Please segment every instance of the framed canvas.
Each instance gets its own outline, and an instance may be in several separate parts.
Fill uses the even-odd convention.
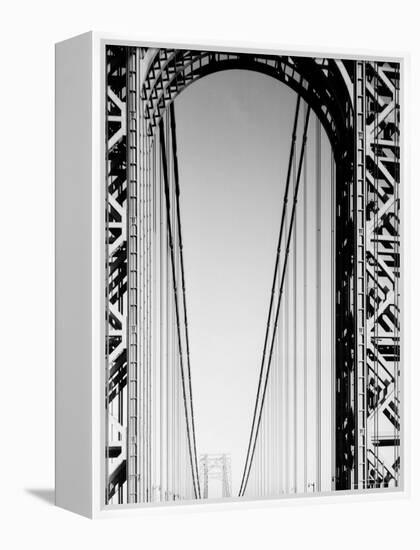
[[[56,504],[91,517],[116,511],[158,505],[263,502],[293,497],[402,493],[406,481],[404,407],[402,249],[402,134],[404,58],[399,56],[359,55],[211,45],[160,44],[88,33],[56,45]]]

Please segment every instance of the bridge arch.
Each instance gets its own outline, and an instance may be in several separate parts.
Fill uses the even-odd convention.
[[[319,118],[330,140],[334,153],[338,157],[342,157],[344,152],[351,149],[353,116],[353,99],[350,95],[347,80],[350,78],[346,71],[351,69],[351,63],[347,69],[341,62],[330,59],[321,59],[240,53],[224,53],[207,51],[173,50],[159,49],[145,61],[145,72],[142,82],[142,96],[143,112],[147,122],[147,134],[152,135],[166,109],[184,89],[204,76],[217,72],[234,69],[255,71],[269,76],[289,86],[304,99]]]
[[[170,106],[185,89],[202,78],[215,73],[232,69],[252,71],[269,76],[289,87],[304,99],[320,121],[329,139],[335,162],[336,172],[334,179],[336,204],[335,229],[336,240],[335,251],[335,322],[336,346],[335,353],[337,394],[335,416],[335,488],[347,488],[354,484],[354,471],[353,462],[357,453],[354,448],[356,422],[354,418],[356,398],[354,388],[355,310],[357,306],[351,294],[355,267],[354,258],[355,235],[353,194],[354,182],[354,162],[355,136],[353,98],[349,84],[354,78],[355,62],[337,61],[333,59],[242,53],[161,49],[147,52],[144,58],[144,68],[141,77],[141,95],[140,108],[145,121],[145,128],[148,138],[152,140]]]

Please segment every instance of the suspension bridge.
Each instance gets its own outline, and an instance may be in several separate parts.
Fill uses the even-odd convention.
[[[251,498],[297,493],[396,487],[400,484],[400,370],[399,83],[398,62],[349,60],[260,54],[129,47],[116,45],[106,46],[106,278],[105,498],[107,505],[203,499],[208,497],[208,480],[212,473],[222,481],[222,497],[232,497],[228,455],[198,455],[193,393],[194,367],[190,351],[188,307],[180,200],[181,193],[175,101],[185,88],[206,75],[233,69],[259,72],[289,86],[296,94],[282,201],[278,209],[278,237],[271,286],[268,290],[267,317],[260,362],[254,366],[259,375],[254,402],[250,402],[251,420],[238,496]]]

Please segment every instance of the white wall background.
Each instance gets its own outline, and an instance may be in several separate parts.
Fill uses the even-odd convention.
[[[346,4],[331,0],[286,2],[265,0],[256,2],[217,0],[195,2],[191,0],[162,0],[155,2],[116,0],[15,1],[3,4],[0,24],[1,58],[0,106],[1,174],[1,356],[1,446],[0,545],[4,548],[80,549],[89,548],[280,548],[291,544],[295,548],[364,548],[398,545],[402,548],[413,548],[418,537],[419,475],[412,471],[412,496],[409,500],[353,503],[342,499],[336,504],[304,504],[246,510],[148,514],[143,517],[92,522],[51,506],[53,479],[53,306],[54,302],[53,243],[53,176],[54,42],[93,29],[167,41],[174,39],[185,41],[228,40],[273,43],[286,46],[300,45],[312,50],[319,48],[365,48],[407,51],[412,53],[411,97],[420,97],[420,46],[415,3],[405,1],[354,0]],[[420,118],[418,106],[410,108],[410,146],[414,159],[418,159]],[[413,398],[413,466],[417,463],[419,399]],[[412,364],[411,387],[420,387],[416,352],[406,349]],[[412,166],[411,205],[420,200],[418,169]],[[418,290],[412,286],[410,301],[413,337],[417,330],[414,312],[419,305]],[[420,267],[417,245],[409,250],[413,284]],[[414,236],[419,231],[414,210],[410,230]]]

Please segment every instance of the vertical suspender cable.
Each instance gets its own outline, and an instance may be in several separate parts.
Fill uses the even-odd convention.
[[[152,178],[153,172],[152,161],[153,143],[149,143],[148,153],[149,159],[148,194],[148,334],[148,344],[149,352],[148,354],[149,368],[149,434],[150,446],[149,491],[152,502],[154,498],[154,489],[153,487],[156,476],[154,472],[155,468],[154,459],[154,447],[151,434],[155,433],[151,426],[154,421],[153,399],[154,385],[154,371],[152,361],[154,356],[152,347],[153,329],[152,325],[153,321],[152,294],[152,266],[154,263],[152,260]]]
[[[335,164],[333,151],[331,150],[331,177],[330,181],[331,189],[331,203],[330,207],[331,225],[331,295],[331,335],[330,339],[331,349],[331,421],[331,439],[332,443],[331,450],[331,489],[335,491],[335,390],[335,334],[336,330],[335,313],[336,288],[335,275],[335,218],[336,214],[335,193]]]
[[[274,448],[273,459],[274,462],[273,467],[273,474],[274,478],[273,483],[273,490],[274,494],[279,494],[279,472],[280,468],[279,461],[279,432],[280,428],[279,424],[280,420],[279,409],[279,394],[278,390],[279,380],[278,374],[279,364],[279,356],[278,335],[279,331],[277,331],[275,343],[275,366],[273,408],[274,406],[273,433]]]
[[[296,312],[297,308],[297,221],[293,228],[293,277],[292,281],[293,289],[293,360],[294,358],[293,367],[293,462],[293,468],[294,476],[293,491],[297,492],[297,364],[298,366],[297,357],[297,316]],[[294,181],[296,178],[296,167],[294,161]]]
[[[146,467],[144,473],[145,481],[146,501],[149,501],[149,478],[150,456],[149,421],[150,408],[149,405],[149,379],[148,334],[148,257],[148,198],[149,172],[149,144],[147,144],[146,157],[146,174],[143,199],[144,203],[144,216],[143,220],[144,226],[144,281],[145,290],[144,315],[143,319],[145,336],[144,348],[145,364],[145,386],[146,396],[145,400],[146,410],[145,418],[146,462]]]
[[[159,328],[159,342],[160,374],[160,409],[161,427],[160,450],[161,454],[160,495],[160,500],[165,502],[166,498],[167,472],[166,473],[167,452],[167,437],[166,432],[167,428],[166,409],[167,397],[166,393],[167,389],[167,382],[164,357],[165,350],[164,343],[164,326],[165,312],[164,310],[166,299],[164,288],[164,259],[163,255],[164,245],[163,235],[167,234],[163,232],[162,191],[162,185],[160,173],[157,172],[159,165],[156,153],[156,146],[155,144],[154,151],[155,172],[158,173],[157,189],[158,191],[156,208],[158,213],[157,218],[159,226],[159,292],[160,296],[159,305],[160,309]]]
[[[285,452],[285,468],[286,492],[290,493],[290,398],[290,349],[289,342],[290,336],[289,313],[289,291],[290,271],[288,270],[285,277],[285,297],[284,301],[285,321],[285,340],[284,344],[285,352]],[[286,210],[285,217],[285,223],[288,224],[288,213]]]
[[[321,247],[321,164],[322,160],[321,155],[321,124],[318,117],[316,120],[316,191],[316,485],[317,491],[321,491],[321,325],[322,321],[321,308],[321,256],[322,252]]]
[[[145,266],[144,256],[144,190],[146,174],[146,155],[147,139],[145,136],[145,123],[143,118],[142,147],[142,151],[141,155],[142,161],[142,175],[139,193],[139,244],[140,248],[139,263],[139,302],[140,306],[139,317],[140,315],[139,324],[140,333],[139,337],[140,379],[140,404],[139,409],[141,422],[140,423],[140,461],[141,465],[140,470],[141,474],[140,481],[140,493],[142,502],[146,501],[145,488],[145,465],[146,456],[145,431],[145,412],[146,408],[145,399],[145,373],[144,318],[144,264]]]
[[[152,488],[152,395],[152,378],[151,359],[152,355],[151,348],[151,279],[150,281],[151,269],[150,242],[150,225],[151,217],[150,213],[151,201],[151,145],[152,145],[148,139],[147,156],[147,164],[146,207],[146,290],[146,333],[147,337],[146,344],[147,370],[147,390],[148,394],[147,401],[148,414],[147,421],[148,461],[148,468],[147,475],[148,479],[147,488],[147,498],[149,502],[153,497]]]
[[[304,162],[304,178],[303,183],[304,187],[303,200],[303,258],[303,325],[303,363],[303,406],[303,447],[304,463],[303,467],[304,471],[304,492],[307,492],[308,485],[307,472],[307,449],[308,445],[307,428],[307,401],[308,397],[307,384],[307,341],[308,337],[307,320],[307,262],[307,219],[308,215],[307,164],[307,156],[305,153]]]
[[[166,394],[167,402],[166,415],[168,448],[166,469],[167,471],[167,500],[171,500],[171,491],[172,483],[171,470],[170,466],[172,462],[172,439],[171,420],[172,416],[171,412],[173,377],[173,369],[171,368],[170,351],[171,339],[169,329],[172,311],[171,306],[171,294],[169,288],[169,258],[168,235],[168,220],[166,219],[165,227],[163,228],[164,234],[165,279],[166,308],[165,323],[165,338],[166,342],[165,357],[166,367],[167,387]],[[165,188],[163,180],[163,173],[162,164],[160,161],[162,204],[162,217],[164,217],[164,212],[166,208],[165,201]],[[161,151],[160,156],[161,159]]]

